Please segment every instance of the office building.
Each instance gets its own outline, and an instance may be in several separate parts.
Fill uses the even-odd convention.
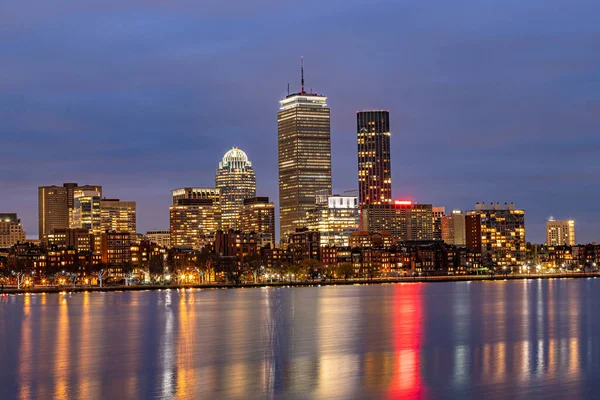
[[[525,234],[525,214],[524,210],[516,209],[513,203],[505,203],[503,206],[498,203],[486,205],[486,203],[477,203],[474,210],[468,212],[466,216],[479,216],[482,260],[483,265],[489,267],[499,267],[521,265],[525,260],[526,247]],[[472,224],[472,219],[466,224],[467,230],[467,245],[470,245],[468,236],[472,234],[471,229],[477,230],[477,226]]]
[[[151,231],[147,231],[145,237],[146,240],[152,243],[154,243],[162,247],[169,248],[171,247],[170,236],[170,230],[153,230]]]
[[[9,248],[18,243],[26,241],[26,234],[23,230],[22,224],[16,213],[0,213],[0,248],[4,249]]]
[[[58,228],[48,235],[47,240],[49,248],[64,249],[72,249],[76,250],[80,253],[85,252],[93,252],[95,243],[93,234],[88,231],[90,230],[83,228],[77,228],[73,229],[69,228]]]
[[[304,90],[304,80],[302,71],[302,82],[300,92],[289,95],[280,101],[280,109],[278,113],[278,158],[279,180],[280,226],[280,238],[284,241],[289,234],[306,225],[306,213],[314,207],[316,193],[323,190],[331,195],[331,154],[330,131],[330,110],[327,104],[327,97],[316,93],[309,93]]]
[[[208,237],[214,239],[214,235],[221,227],[220,190],[213,188],[185,188],[172,190],[173,204],[170,208],[170,239],[172,247],[182,247],[201,248],[204,238]]]
[[[454,245],[460,247],[466,246],[466,239],[465,216],[460,210],[453,210],[451,214],[447,216],[443,216],[441,219],[441,232],[442,240],[447,244]]]
[[[575,220],[556,220],[551,217],[546,224],[546,245],[553,246],[561,246],[565,245],[572,246],[576,245],[575,234]]]
[[[122,201],[118,199],[101,199],[100,204],[100,215],[101,221],[100,232],[108,231],[124,232],[128,232],[135,236],[136,232],[136,201]]]
[[[357,113],[358,168],[359,192],[360,205],[392,204],[391,183],[391,164],[389,111],[363,111]]]
[[[220,189],[220,198],[222,221],[222,228],[226,230],[229,229],[238,229],[240,213],[242,208],[244,199],[256,196],[256,176],[251,164],[245,152],[235,146],[226,153],[220,163],[216,173],[216,188]]]
[[[425,204],[413,203],[410,208],[410,218],[407,230],[407,240],[434,240],[433,232],[434,223],[433,214],[433,208],[431,204]]]
[[[74,202],[71,214],[71,218],[70,229],[81,228],[88,229],[91,233],[98,234],[102,232],[101,227],[101,216],[100,201],[101,199],[99,191],[83,190],[74,190]]]
[[[307,213],[307,227],[309,231],[316,231],[320,233],[321,246],[338,246],[343,247],[348,246],[349,240],[352,233],[359,231],[360,227],[360,217],[358,203],[358,198],[354,196],[346,196],[335,195],[325,197],[317,196],[317,201],[314,208]]]
[[[269,241],[273,247],[275,243],[275,208],[274,204],[270,202],[268,197],[252,197],[244,200],[240,213],[240,220],[239,231],[247,233],[254,232],[268,234],[270,238]]]
[[[95,191],[102,195],[102,187],[95,185],[88,185],[80,186],[76,183],[65,183],[61,186],[42,186],[38,187],[38,213],[39,235],[40,240],[45,243],[49,233],[52,233],[55,228],[60,228],[65,229],[71,227],[72,217],[72,213],[75,202],[75,191]]]

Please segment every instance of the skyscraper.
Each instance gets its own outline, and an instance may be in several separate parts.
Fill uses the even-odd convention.
[[[280,225],[280,236],[282,240],[296,229],[306,226],[306,212],[314,207],[316,193],[324,190],[331,195],[331,154],[330,131],[330,110],[327,105],[327,97],[316,93],[307,93],[304,88],[304,76],[302,67],[301,92],[289,95],[280,101],[280,110],[278,114],[278,157],[279,179]]]
[[[226,230],[231,228],[237,230],[239,223],[239,218],[240,212],[243,206],[244,199],[256,196],[256,176],[251,164],[245,152],[235,146],[226,153],[220,163],[216,173],[216,188],[220,189],[220,199],[222,218],[222,228]]]
[[[363,111],[357,113],[358,164],[359,196],[360,205],[392,204],[391,183],[390,131],[389,126],[389,111]]]
[[[63,229],[69,228],[72,221],[72,214],[75,200],[74,199],[76,191],[98,191],[101,197],[102,191],[102,186],[94,185],[88,185],[80,186],[76,183],[65,183],[61,186],[40,186],[38,189],[38,207],[39,239],[45,242],[48,234],[52,233],[54,229],[58,228]]]
[[[546,245],[553,246],[557,246],[566,245],[573,246],[576,244],[575,237],[575,220],[556,220],[551,217],[546,224]]]

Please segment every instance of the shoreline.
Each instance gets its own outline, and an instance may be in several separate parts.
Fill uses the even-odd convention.
[[[407,283],[459,282],[480,281],[500,281],[511,280],[542,279],[595,278],[600,277],[599,273],[565,273],[561,274],[542,274],[495,276],[484,275],[464,276],[434,276],[409,278],[361,279],[325,281],[256,283],[248,283],[236,285],[225,283],[199,284],[182,284],[160,285],[150,284],[146,285],[91,287],[86,286],[70,287],[38,287],[17,289],[13,286],[4,288],[0,294],[13,295],[31,293],[35,294],[54,293],[109,292],[178,289],[232,289],[278,287],[303,287],[349,285],[373,285]]]

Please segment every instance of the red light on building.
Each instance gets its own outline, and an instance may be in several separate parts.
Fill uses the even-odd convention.
[[[408,200],[396,200],[395,203],[395,205],[412,205],[412,201]]]

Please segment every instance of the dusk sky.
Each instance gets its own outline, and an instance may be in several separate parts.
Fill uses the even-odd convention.
[[[306,87],[327,96],[331,112],[333,180],[334,193],[357,188],[356,110],[389,109],[391,118],[393,197],[469,210],[478,202],[511,202],[526,210],[527,241],[542,243],[546,218],[575,218],[578,243],[600,241],[600,0],[413,1],[307,0],[301,2],[262,0],[208,0],[32,1],[25,0],[0,3],[0,212],[18,212],[29,238],[37,236],[37,186],[72,182],[103,185],[106,197],[138,201],[138,231],[169,228],[170,189],[187,186],[214,186],[214,173],[223,154],[235,144],[247,153],[257,172],[257,195],[266,195],[277,202],[277,110],[289,82],[292,90],[300,89],[299,57],[304,55]]]

